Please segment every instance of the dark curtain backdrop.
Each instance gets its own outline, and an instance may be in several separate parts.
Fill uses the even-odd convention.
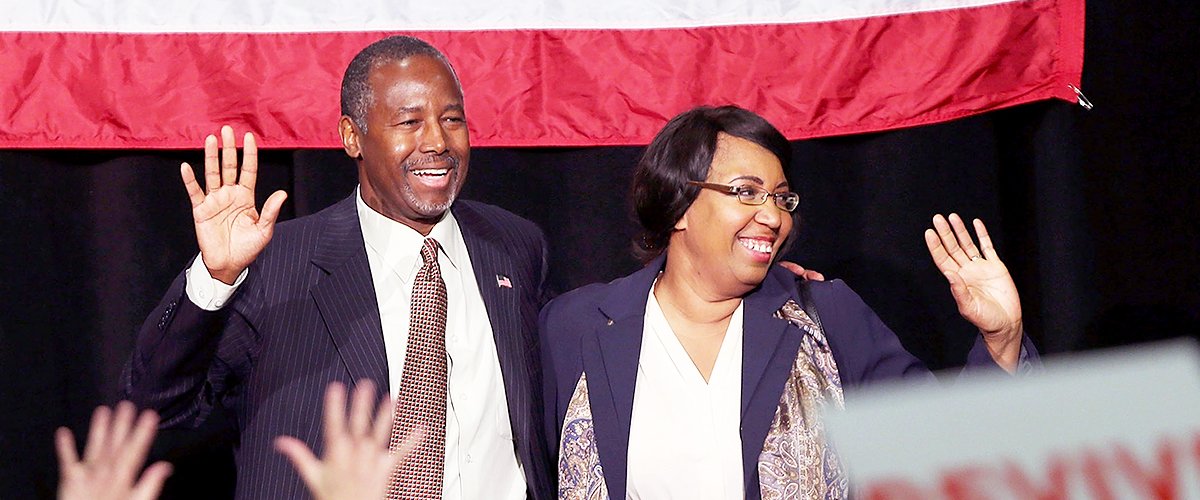
[[[962,358],[975,335],[955,310],[945,282],[928,259],[921,234],[933,213],[951,211],[985,220],[1021,291],[1028,331],[1044,353],[1061,353],[1198,333],[1200,329],[1200,259],[1197,255],[1198,187],[1197,40],[1189,34],[1200,17],[1194,2],[1089,2],[1086,65],[1082,88],[1097,106],[1092,112],[1064,102],[1038,103],[939,125],[883,133],[794,143],[802,216],[801,233],[787,258],[849,282],[899,335],[907,348],[935,368],[954,367]],[[0,151],[0,372],[5,380],[0,389],[0,498],[51,497],[57,481],[51,434],[61,424],[82,431],[95,405],[115,401],[117,377],[131,349],[135,331],[169,283],[196,251],[188,204],[176,172],[180,161],[200,162],[197,151]],[[552,283],[559,291],[617,277],[636,269],[628,244],[636,230],[627,205],[630,174],[640,147],[559,149],[476,149],[464,197],[501,205],[540,224],[552,245]],[[289,191],[284,217],[308,215],[351,193],[356,181],[353,166],[340,151],[306,150],[262,153],[260,202],[275,188]],[[228,424],[219,415],[200,429],[162,432],[152,453],[178,465],[165,496],[211,498],[229,494],[233,479]]]

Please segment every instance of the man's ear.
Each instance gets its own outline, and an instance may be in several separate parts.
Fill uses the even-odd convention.
[[[356,126],[348,116],[342,115],[339,121],[339,132],[345,153],[350,157],[357,160],[361,158],[361,150],[359,142],[359,132]]]

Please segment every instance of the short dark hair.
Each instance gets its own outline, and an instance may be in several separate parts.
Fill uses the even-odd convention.
[[[785,137],[772,125],[759,115],[735,106],[708,107],[701,106],[679,114],[668,122],[647,147],[635,170],[632,192],[635,215],[643,230],[634,242],[634,254],[644,263],[660,255],[667,247],[675,225],[698,196],[700,188],[689,184],[688,181],[705,181],[717,147],[718,133],[723,133],[750,141],[765,148],[778,158],[787,177],[791,160],[791,146]]]
[[[461,84],[452,66],[441,51],[424,41],[410,36],[395,35],[377,41],[362,49],[350,62],[344,74],[341,86],[340,102],[342,115],[348,116],[363,134],[367,132],[365,116],[372,103],[373,96],[368,81],[371,71],[386,63],[403,60],[413,56],[422,55],[432,57],[444,63],[454,77],[461,93]]]

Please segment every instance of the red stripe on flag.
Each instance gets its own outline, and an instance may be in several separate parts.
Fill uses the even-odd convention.
[[[938,122],[1021,103],[1050,98],[1075,99],[1067,84],[1078,84],[1082,66],[1083,0],[1035,0],[982,7],[818,23],[651,30],[525,30],[458,32],[409,32],[443,49],[457,68],[465,88],[474,146],[569,146],[645,144],[672,115],[698,104],[737,104],[763,114],[792,139],[868,132]],[[197,148],[203,137],[227,123],[258,132],[263,148],[340,148],[336,133],[340,78],[347,63],[359,49],[389,33],[219,34],[0,33],[0,64],[9,76],[0,86],[4,117],[0,130],[0,148]]]

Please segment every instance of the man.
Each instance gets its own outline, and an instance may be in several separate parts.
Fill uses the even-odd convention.
[[[218,406],[233,409],[241,438],[236,454],[238,498],[287,498],[304,496],[305,488],[293,468],[271,445],[277,435],[293,435],[320,453],[321,395],[328,383],[367,379],[398,397],[392,443],[417,428],[427,436],[394,477],[388,495],[398,498],[552,498],[554,491],[548,448],[541,433],[541,376],[536,357],[536,323],[546,269],[545,237],[532,223],[492,206],[455,199],[467,175],[470,151],[462,91],[454,71],[439,50],[410,37],[390,37],[368,46],[352,60],[343,78],[339,130],[346,153],[356,161],[360,185],[354,195],[316,214],[275,225],[285,193],[274,193],[257,213],[253,193],[257,171],[255,138],[247,133],[240,177],[232,129],[223,127],[220,156],[216,137],[206,138],[204,191],[186,163],[180,170],[192,204],[200,255],[175,282],[141,329],[123,383],[126,398],[162,414],[164,426],[193,426]]]

